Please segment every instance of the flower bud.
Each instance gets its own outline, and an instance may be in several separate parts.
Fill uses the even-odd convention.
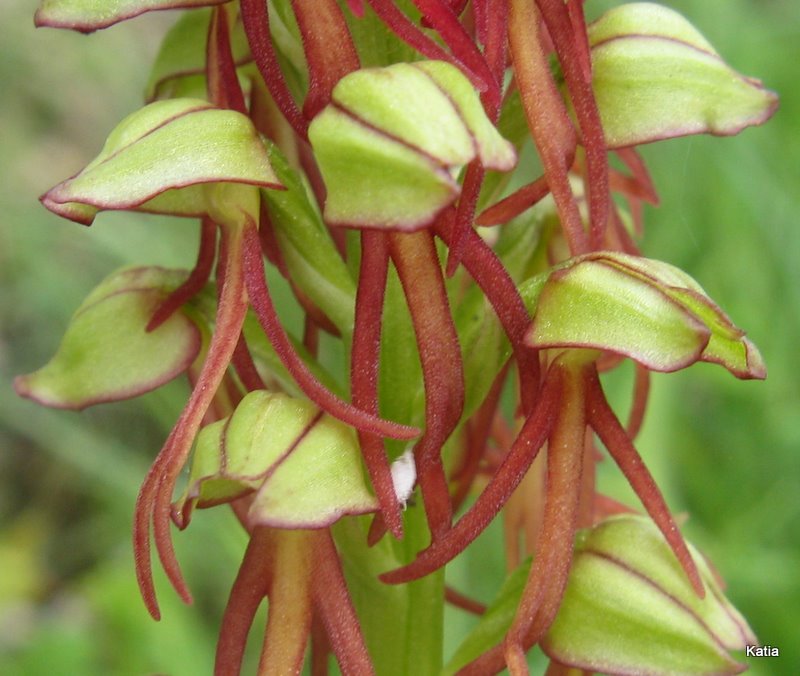
[[[648,518],[627,515],[608,519],[584,533],[578,543],[567,587],[558,615],[542,643],[543,650],[553,659],[585,670],[613,674],[645,673],[654,675],[685,674],[735,674],[745,669],[728,654],[732,650],[741,650],[757,641],[745,620],[724,596],[705,560],[690,546],[707,590],[705,598],[698,598],[660,531]]]
[[[777,107],[777,95],[763,88],[760,82],[737,73],[726,64],[697,30],[684,17],[670,9],[653,3],[630,3],[610,10],[589,27],[593,72],[593,86],[608,147],[615,148],[650,142],[662,139],[701,133],[720,135],[736,134],[747,126],[761,124],[771,117]]]
[[[761,355],[756,348],[688,274],[666,263],[615,252],[596,252],[568,260],[545,276],[526,283],[524,293],[528,298],[537,297],[533,322],[527,338],[529,344],[538,348],[570,347],[603,350],[628,356],[654,371],[670,372],[683,368],[697,361],[719,363],[740,378],[765,378],[766,372]]]
[[[324,216],[329,224],[357,227],[380,227],[412,230],[427,226],[441,210],[457,198],[460,188],[455,178],[460,168],[477,157],[485,167],[501,170],[511,169],[517,160],[513,146],[501,137],[485,115],[477,93],[459,70],[447,63],[432,61],[356,71],[343,78],[332,91],[332,102],[314,120],[309,129],[309,136],[328,191]]]
[[[176,312],[155,330],[148,332],[146,328],[156,309],[185,278],[185,272],[152,267],[124,269],[113,274],[92,291],[74,314],[55,355],[45,366],[31,374],[18,377],[13,385],[19,394],[47,406],[79,410],[93,404],[131,398],[152,390],[169,381],[188,368],[197,356],[201,346],[201,333],[193,321],[183,312]]]
[[[202,508],[233,500],[248,493],[255,493],[248,516],[250,525],[265,525],[282,528],[316,528],[329,525],[345,514],[363,514],[377,509],[377,501],[369,492],[362,468],[358,441],[354,430],[321,411],[309,401],[260,390],[250,393],[240,402],[232,416],[207,426],[198,435],[187,491],[174,507],[175,519],[182,528],[187,525],[195,506]]]
[[[202,216],[209,212],[209,184],[229,183],[276,188],[281,186],[270,165],[265,148],[250,120],[239,112],[217,109],[205,101],[194,99],[173,99],[150,104],[128,116],[110,134],[100,154],[78,174],[54,187],[41,198],[44,205],[53,212],[80,223],[91,224],[97,212],[103,210],[136,210],[182,216]]]

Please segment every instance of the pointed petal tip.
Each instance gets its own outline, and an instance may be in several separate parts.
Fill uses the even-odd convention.
[[[766,365],[760,352],[754,343],[747,338],[743,338],[743,342],[746,351],[747,369],[747,374],[746,378],[750,379],[763,380],[767,378],[767,370]]]
[[[58,216],[82,225],[88,226],[92,225],[98,209],[63,199],[59,199],[59,195],[68,181],[59,184],[40,196],[39,200],[42,205],[51,212]]]

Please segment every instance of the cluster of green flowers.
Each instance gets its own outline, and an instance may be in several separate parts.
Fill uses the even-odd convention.
[[[90,32],[152,10],[187,7],[164,41],[148,84],[147,104],[121,122],[91,164],[41,197],[48,210],[87,226],[103,210],[127,210],[199,219],[199,255],[192,271],[139,267],[114,272],[77,309],[56,355],[44,368],[16,380],[17,392],[46,405],[72,409],[137,396],[185,373],[193,387],[188,402],[143,483],[136,506],[134,536],[139,585],[151,615],[160,616],[151,573],[151,539],[174,588],[188,603],[191,597],[173,550],[170,527],[187,528],[194,510],[228,503],[251,538],[222,622],[215,673],[238,674],[255,610],[268,597],[270,610],[258,673],[298,673],[312,636],[312,672],[325,673],[329,651],[345,673],[413,673],[441,671],[441,613],[445,599],[484,615],[444,669],[448,673],[527,673],[526,652],[538,644],[551,660],[551,675],[575,669],[617,674],[735,673],[743,668],[729,653],[757,642],[745,621],[725,599],[709,566],[684,539],[633,443],[644,413],[649,372],[672,372],[701,360],[720,364],[738,378],[764,378],[766,369],[756,348],[690,276],[666,263],[640,257],[641,206],[658,198],[635,146],[689,133],[731,134],[769,119],[777,104],[775,95],[731,69],[686,18],[650,2],[621,5],[587,25],[582,0],[347,0],[43,0],[36,23]],[[444,584],[444,570],[497,516],[505,520],[510,574],[488,611]],[[649,516],[638,516],[595,490],[598,440],[629,481]],[[628,358],[637,364],[630,418],[624,426],[606,400],[599,374]],[[288,281],[305,319],[302,339],[288,334],[273,303],[268,278],[278,273]],[[340,371],[330,369],[321,334],[344,355]],[[191,470],[180,498],[174,495],[191,457]],[[528,146],[537,159],[517,163]]]

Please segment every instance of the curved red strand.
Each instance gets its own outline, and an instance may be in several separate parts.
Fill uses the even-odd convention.
[[[315,532],[315,541],[313,549],[314,562],[311,579],[314,605],[325,627],[332,648],[343,673],[367,676],[374,674],[374,668],[366,646],[359,622],[349,594],[341,567],[339,556],[330,533],[326,528]]]
[[[421,54],[433,60],[442,60],[457,66],[480,92],[486,91],[490,85],[455,56],[450,54],[427,36],[404,14],[397,7],[391,0],[368,0],[369,5],[386,26],[402,40]]]
[[[245,280],[251,304],[262,327],[282,362],[304,393],[321,408],[333,416],[357,429],[392,438],[403,439],[411,439],[419,435],[420,431],[416,428],[385,420],[355,407],[336,396],[321,384],[311,372],[296,352],[279,320],[270,296],[265,277],[258,233],[255,228],[246,228],[243,259]]]
[[[491,249],[474,230],[468,229],[466,233],[466,239],[462,262],[471,276],[483,291],[496,313],[510,341],[519,372],[522,406],[525,414],[532,410],[539,386],[540,372],[538,351],[529,348],[524,342],[524,337],[530,325],[530,316],[514,283],[502,263]],[[446,218],[440,218],[435,225],[436,234],[449,244],[450,238],[450,224]]]
[[[553,428],[558,409],[562,400],[562,378],[549,371],[535,409],[527,419],[514,443],[495,474],[471,508],[452,529],[419,554],[410,564],[381,575],[381,580],[391,584],[404,583],[427,575],[450,561],[467,547],[491,522],[519,484]]]
[[[552,76],[548,57],[544,47],[546,36],[542,34],[541,18],[535,4],[526,0],[510,0],[509,23],[509,42],[516,80],[529,128],[541,158],[547,182],[559,212],[562,225],[572,256],[589,252],[589,242],[570,182],[569,171],[574,155],[577,137],[560,92]]]
[[[361,234],[361,256],[358,288],[356,297],[355,318],[351,354],[351,395],[354,406],[374,414],[378,414],[378,381],[382,318],[389,261],[388,239],[384,233],[365,230]],[[394,490],[390,467],[383,441],[379,436],[359,431],[359,439],[365,463],[383,514],[383,521],[396,538],[402,538],[402,517],[398,500]]]
[[[247,114],[245,98],[238,79],[235,62],[231,50],[230,33],[227,10],[224,6],[216,6],[213,10],[209,30],[206,53],[206,75],[209,98],[216,106],[234,110],[243,114]]]
[[[628,435],[607,402],[597,375],[595,371],[590,378],[587,394],[588,421],[610,453],[641,501],[643,505],[666,539],[699,597],[705,597],[705,590],[696,565],[656,483],[646,467]]]
[[[578,32],[574,19],[576,8],[572,7],[573,17],[563,0],[536,0],[559,58],[581,132],[582,140],[586,152],[587,170],[587,190],[589,202],[591,245],[594,249],[601,247],[607,224],[611,203],[608,173],[607,151],[602,124],[591,84],[591,68],[586,40],[585,23],[581,23]]]
[[[208,281],[212,270],[216,252],[216,226],[208,216],[201,218],[200,239],[196,263],[188,278],[164,300],[154,313],[145,329],[149,332],[154,331],[182,306],[203,289]]]
[[[303,116],[289,90],[279,64],[277,55],[271,41],[267,3],[263,0],[240,0],[240,10],[245,32],[255,61],[260,73],[276,104],[300,138],[307,139],[308,122]]]
[[[450,310],[447,294],[433,236],[427,229],[413,233],[389,233],[391,256],[396,268],[406,297],[414,328],[422,368],[425,391],[425,430],[414,451],[418,480],[425,504],[425,509],[433,539],[438,538],[451,527],[452,509],[447,479],[441,457],[441,449],[458,424],[464,406],[464,377],[460,346]]]
[[[332,90],[341,78],[360,67],[359,57],[341,10],[335,0],[292,0],[292,5],[302,38],[309,74],[309,89],[303,108],[305,119],[312,119],[330,102]]]

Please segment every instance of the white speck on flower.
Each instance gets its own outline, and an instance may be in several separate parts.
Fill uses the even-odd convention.
[[[416,479],[416,468],[413,453],[413,448],[410,447],[393,462],[390,469],[394,490],[398,500],[405,508],[408,500],[413,490]]]

